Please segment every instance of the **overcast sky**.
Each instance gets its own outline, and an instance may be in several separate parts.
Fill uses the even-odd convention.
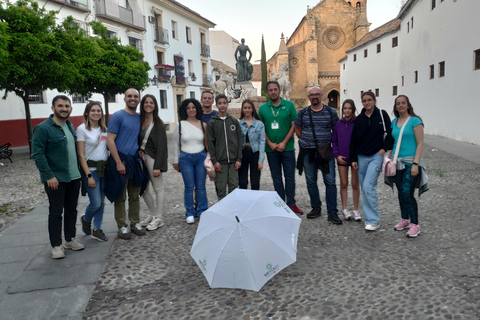
[[[278,49],[282,31],[286,38],[290,36],[306,13],[308,4],[311,8],[318,4],[319,0],[278,0],[274,1],[248,0],[235,1],[227,0],[210,0],[206,1],[198,0],[176,0],[188,7],[216,24],[215,30],[223,30],[238,40],[244,37],[253,54],[252,61],[259,60],[261,55],[261,36],[264,35],[266,49],[267,61]],[[396,17],[401,7],[401,0],[367,0],[367,18],[371,24],[370,31],[378,27]]]

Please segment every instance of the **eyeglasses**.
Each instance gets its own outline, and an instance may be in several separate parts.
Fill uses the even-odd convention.
[[[100,105],[101,107],[102,103],[101,101],[100,101],[88,100],[88,103]]]
[[[319,93],[314,93],[316,94],[310,94],[307,96],[312,97],[319,97],[323,94]]]

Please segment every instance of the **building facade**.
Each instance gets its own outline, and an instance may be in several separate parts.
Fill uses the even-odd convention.
[[[190,97],[200,99],[201,92],[210,88],[212,71],[210,54],[209,31],[215,24],[194,11],[173,0],[55,0],[37,1],[48,10],[58,11],[57,17],[60,22],[68,16],[74,17],[78,24],[91,34],[87,23],[93,20],[99,20],[108,30],[108,35],[119,39],[122,44],[134,46],[144,54],[144,60],[150,64],[149,85],[141,94],[154,94],[160,106],[159,115],[171,131],[177,122],[177,107],[182,100]],[[0,143],[10,142],[14,147],[28,145],[24,106],[21,99],[10,93],[6,100],[0,100]],[[33,127],[44,120],[51,114],[51,101],[58,92],[54,90],[48,90],[30,95],[30,107]],[[73,111],[70,118],[76,127],[80,124],[86,101],[84,97],[72,96]],[[122,95],[118,95],[109,102],[110,114],[125,107]],[[103,101],[103,95],[93,94],[91,100]]]
[[[344,58],[340,60],[341,69],[341,100],[351,98],[360,106],[360,96],[363,91],[371,90],[377,94],[377,106],[393,115],[394,100],[397,95],[404,94],[408,96],[415,110],[424,120],[426,133],[476,144],[480,144],[480,136],[474,132],[478,124],[474,116],[480,97],[478,86],[480,82],[480,39],[475,31],[480,28],[480,22],[477,18],[480,7],[480,1],[431,0],[409,0],[404,5],[395,19],[369,33],[349,50]]]
[[[370,24],[367,20],[366,13],[367,0],[354,1],[340,0],[322,0],[313,8],[307,8],[307,13],[302,19],[293,34],[286,40],[281,37],[279,49],[268,61],[268,79],[273,73],[277,74],[280,67],[283,63],[288,63],[288,72],[291,89],[290,98],[299,109],[308,105],[307,92],[309,88],[318,85],[323,89],[324,97],[323,103],[338,109],[340,94],[340,66],[338,62],[345,54],[346,50],[351,47],[368,32]]]

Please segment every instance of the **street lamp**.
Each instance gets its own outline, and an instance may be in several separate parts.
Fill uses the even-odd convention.
[[[197,78],[194,73],[192,73],[191,79],[194,83],[197,79]]]
[[[148,80],[150,81],[152,85],[157,85],[158,81],[157,77],[155,74],[154,77],[151,79]]]

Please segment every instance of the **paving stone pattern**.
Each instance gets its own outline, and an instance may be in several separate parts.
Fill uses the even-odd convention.
[[[379,180],[378,188],[381,214],[381,228],[375,232],[365,232],[363,222],[350,221],[338,226],[327,222],[326,215],[310,221],[303,214],[299,235],[297,261],[274,277],[258,292],[233,289],[210,289],[202,273],[189,254],[198,224],[186,225],[183,204],[183,183],[180,175],[172,169],[165,174],[166,183],[165,226],[142,237],[133,236],[129,241],[115,240],[82,319],[85,319],[316,319],[480,319],[480,255],[479,251],[480,229],[478,221],[480,165],[476,164],[426,145],[423,156],[428,168],[430,190],[418,200],[421,235],[414,239],[405,238],[405,231],[394,231],[393,227],[400,218],[397,194]],[[310,208],[304,177],[297,175],[297,204],[307,212]],[[262,189],[273,190],[267,163],[261,182]],[[207,182],[209,204],[215,204],[216,198],[213,183]],[[320,180],[320,194],[324,201],[325,188]],[[148,212],[142,201],[142,213]]]

